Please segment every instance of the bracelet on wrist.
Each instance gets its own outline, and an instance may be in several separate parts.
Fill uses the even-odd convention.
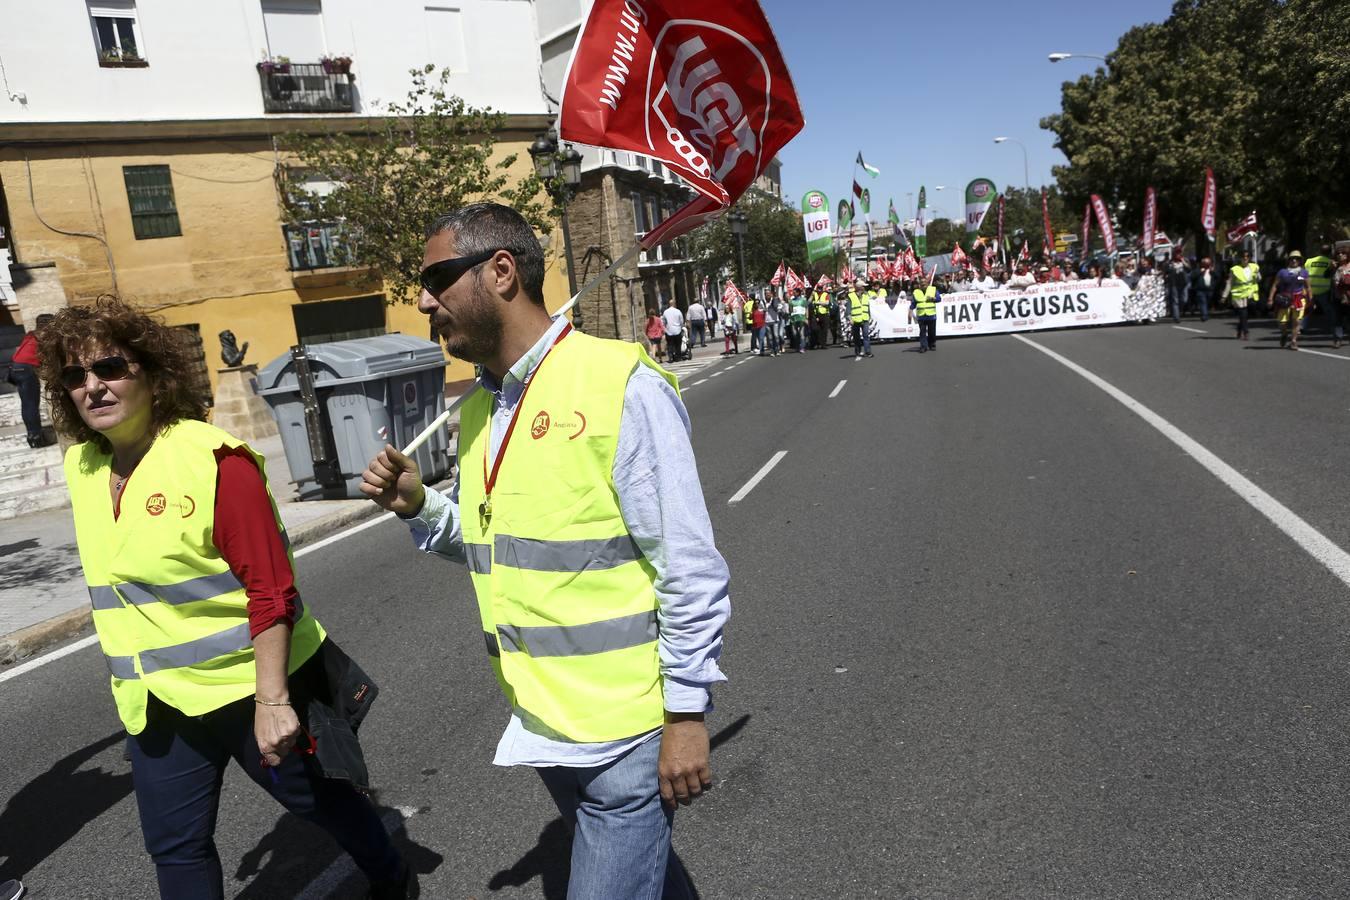
[[[286,707],[291,706],[290,701],[270,701],[264,700],[255,696],[254,700],[256,704],[271,707]]]

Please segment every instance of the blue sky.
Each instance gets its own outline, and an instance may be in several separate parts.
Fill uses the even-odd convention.
[[[905,216],[906,193],[927,185],[929,205],[946,217],[963,217],[965,184],[975,177],[990,177],[1000,188],[1023,183],[1023,155],[1016,143],[993,144],[996,136],[1014,137],[1026,145],[1031,185],[1049,184],[1051,165],[1064,163],[1050,133],[1039,128],[1039,118],[1059,110],[1060,85],[1102,64],[1091,59],[1072,59],[1053,64],[1046,59],[1050,52],[1108,53],[1124,31],[1137,24],[1163,21],[1170,14],[1171,0],[1125,0],[1113,3],[1082,0],[923,2],[896,0],[761,0],[792,74],[807,126],[782,152],[784,200],[795,206],[810,188],[825,191],[833,207],[849,192],[854,158],[859,150],[882,176],[859,178],[872,191],[874,220],[884,221],[888,197]]]

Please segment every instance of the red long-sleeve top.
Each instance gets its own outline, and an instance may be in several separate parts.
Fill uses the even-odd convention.
[[[298,593],[286,547],[278,530],[271,503],[262,475],[249,453],[242,448],[221,447],[215,451],[218,468],[212,540],[232,572],[245,588],[251,638],[281,622],[293,623],[296,615]],[[120,514],[120,498],[113,515]]]

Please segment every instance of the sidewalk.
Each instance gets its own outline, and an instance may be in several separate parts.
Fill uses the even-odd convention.
[[[89,597],[83,578],[76,545],[71,509],[67,507],[28,514],[4,521],[0,549],[0,664],[7,664],[31,656],[50,645],[82,632],[90,623]],[[381,512],[374,504],[364,499],[299,502],[279,436],[253,442],[253,448],[265,456],[269,482],[294,549]]]
[[[89,599],[78,557],[70,508],[66,507],[23,515],[4,521],[0,547],[0,666],[34,655],[46,647],[85,631],[90,625]],[[254,449],[265,456],[269,482],[294,549],[382,512],[372,503],[362,499],[299,502],[279,436],[253,442]],[[720,344],[709,343],[706,348],[695,348],[695,359],[665,367],[683,381],[720,359]],[[456,453],[456,437],[451,435],[451,454]]]

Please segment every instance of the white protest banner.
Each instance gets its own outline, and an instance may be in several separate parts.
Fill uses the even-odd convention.
[[[1114,279],[1076,281],[1035,284],[1024,289],[943,294],[938,305],[937,332],[939,336],[980,335],[1121,323],[1132,320],[1126,309],[1131,292],[1124,282]],[[918,338],[918,326],[908,323],[909,297],[902,294],[893,308],[882,300],[873,300],[871,306],[874,339]]]

